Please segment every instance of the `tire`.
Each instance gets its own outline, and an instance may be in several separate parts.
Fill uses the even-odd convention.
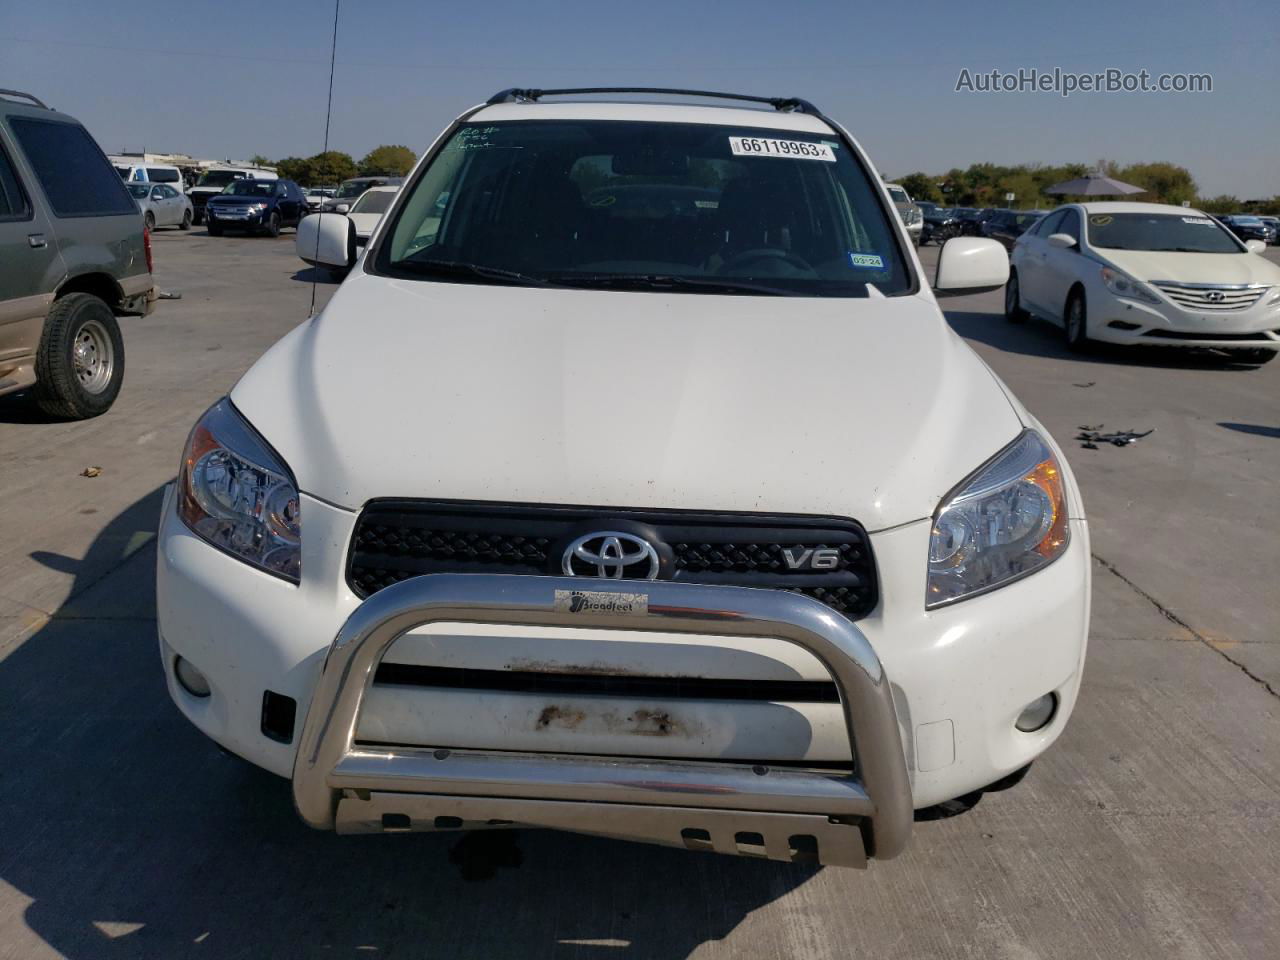
[[[1076,289],[1069,294],[1064,308],[1063,319],[1064,339],[1069,350],[1078,353],[1088,352],[1093,343],[1088,336],[1087,315],[1087,306],[1084,291]]]
[[[183,217],[179,225],[180,230],[186,231],[190,229],[193,221],[193,216],[191,210],[185,210],[183,216]]]
[[[1025,322],[1028,317],[1027,311],[1020,306],[1020,286],[1016,271],[1011,270],[1006,286],[1005,295],[1005,316],[1008,322],[1018,324]]]
[[[1270,362],[1276,357],[1278,352],[1264,348],[1235,349],[1229,353],[1232,359],[1239,363],[1261,366]]]
[[[152,212],[148,211],[144,217],[144,227],[150,232],[155,233],[155,218]]]
[[[281,228],[281,219],[278,212],[272,211],[266,224],[265,231],[268,236],[275,238],[280,236]]]
[[[219,225],[210,222],[207,229],[210,236],[218,237],[223,235],[223,228]]]
[[[39,407],[48,415],[68,419],[84,419],[101,415],[112,406],[121,388],[125,363],[124,343],[117,321],[108,305],[98,297],[85,293],[72,293],[56,301],[46,318],[36,360],[37,381],[34,392]]]

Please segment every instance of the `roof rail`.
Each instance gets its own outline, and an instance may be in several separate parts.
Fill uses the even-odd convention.
[[[0,97],[12,98],[15,97],[28,100],[38,107],[45,109],[52,109],[32,94],[14,90],[0,88]]]
[[[700,90],[652,87],[593,87],[588,88],[532,89],[511,88],[501,91],[490,98],[486,103],[493,104],[516,102],[535,102],[545,96],[600,94],[660,94],[722,99],[768,104],[779,112],[797,112],[821,116],[821,112],[809,101],[799,98],[774,98]]]

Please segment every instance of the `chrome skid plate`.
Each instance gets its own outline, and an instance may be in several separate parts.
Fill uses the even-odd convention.
[[[307,713],[293,775],[295,804],[311,826],[351,834],[528,826],[549,828],[722,853],[849,866],[896,856],[906,845],[912,822],[911,796],[889,683],[872,648],[854,624],[810,598],[778,591],[659,582],[610,581],[607,591],[581,579],[485,575],[433,575],[409,580],[373,594],[350,618],[331,647]],[[658,761],[629,758],[454,750],[448,747],[372,747],[353,740],[361,703],[384,652],[399,636],[422,625],[439,621],[573,627],[781,638],[805,648],[826,666],[838,688],[853,753],[849,772],[811,771],[717,762]]]

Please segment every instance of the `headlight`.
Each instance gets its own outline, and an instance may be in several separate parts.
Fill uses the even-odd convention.
[[[1069,538],[1065,493],[1060,465],[1042,438],[1034,430],[1028,430],[960,485],[938,506],[931,535],[925,609],[930,609],[988,591],[1032,573],[1051,562],[1066,549]]]
[[[250,564],[296,584],[300,576],[300,505],[296,486],[288,469],[260,436],[239,415],[226,397],[207,410],[192,430],[185,449],[179,477],[178,515],[195,534],[217,547]]]
[[[1104,266],[1101,270],[1101,276],[1105,285],[1111,292],[1120,297],[1138,300],[1156,304],[1160,302],[1158,298],[1141,283],[1121,272]]]

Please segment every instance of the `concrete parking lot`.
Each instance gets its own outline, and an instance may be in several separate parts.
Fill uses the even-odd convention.
[[[1260,370],[1178,353],[1069,355],[1048,324],[1006,325],[998,293],[945,301],[950,321],[1065,446],[1085,492],[1095,550],[1093,631],[1083,691],[1068,732],[1015,791],[989,796],[961,817],[918,823],[907,855],[864,872],[780,865],[540,832],[360,838],[313,833],[295,817],[287,783],[221,753],[170,706],[156,653],[153,579],[156,512],[191,423],[270,344],[309,315],[312,273],[294,256],[293,239],[213,238],[200,229],[155,236],[157,280],[184,299],[162,302],[151,317],[126,320],[127,380],[115,409],[96,421],[51,424],[22,396],[0,400],[0,958],[286,958],[290,957],[589,958],[1153,958],[1275,958],[1280,952],[1280,524],[1273,506],[1280,468],[1280,361]],[[1088,450],[1072,439],[1082,424],[1156,431],[1132,446]],[[318,306],[336,289],[321,281]]]

